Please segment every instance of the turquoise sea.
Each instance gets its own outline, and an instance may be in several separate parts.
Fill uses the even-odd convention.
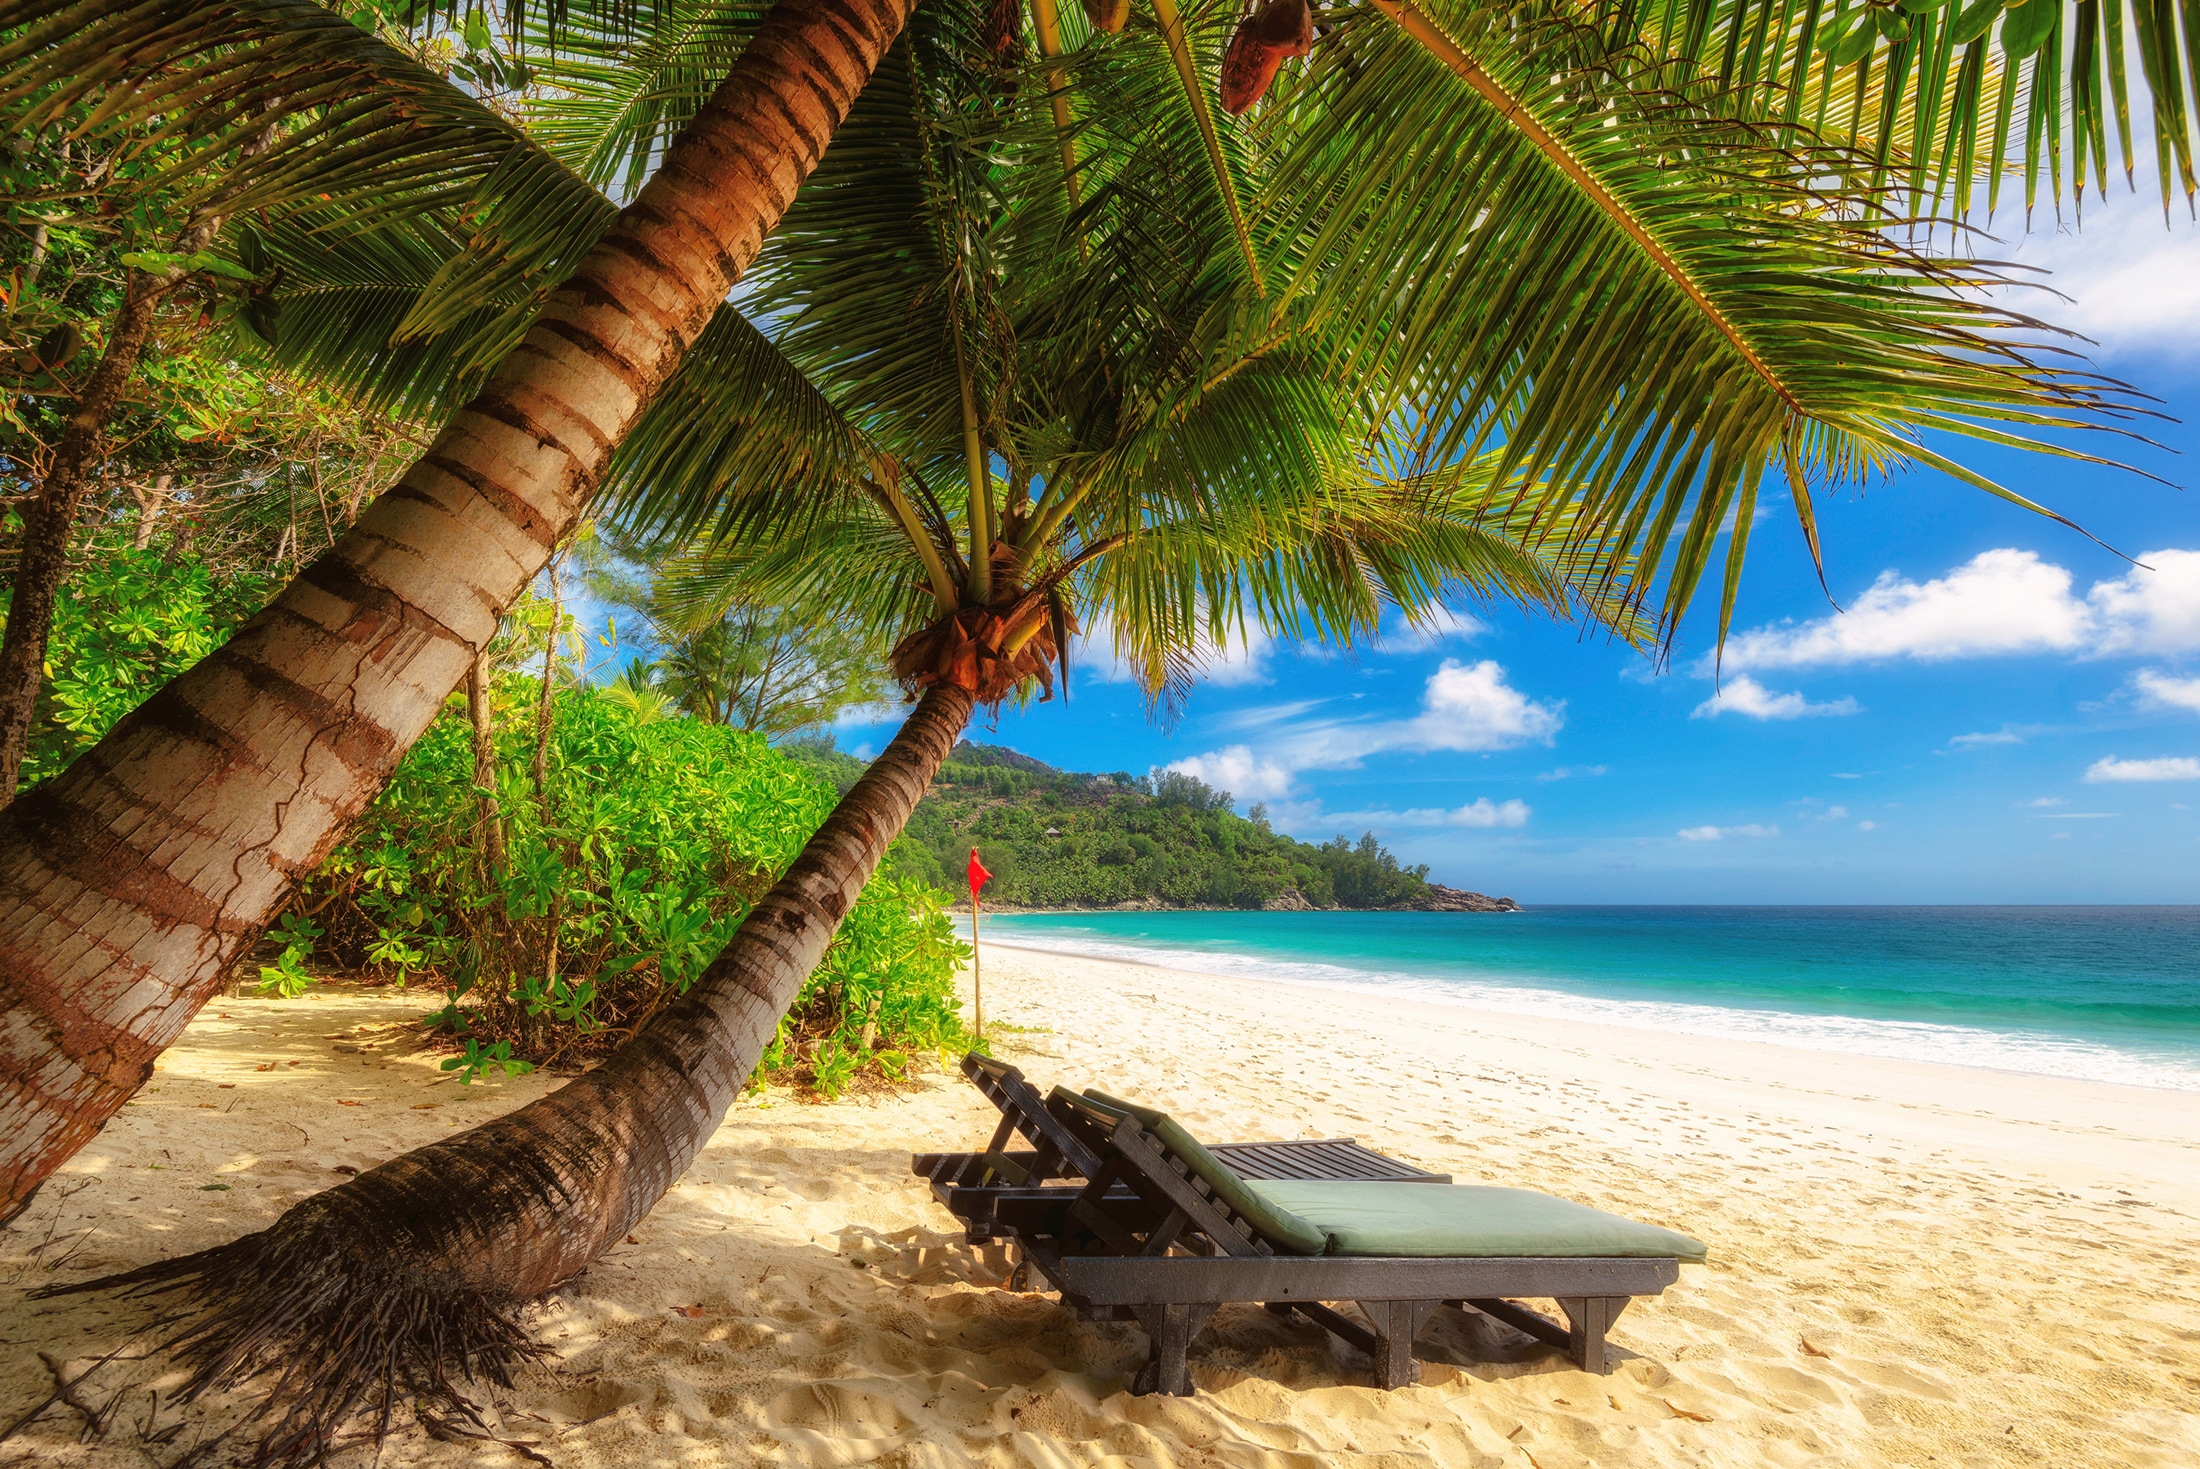
[[[1481,1008],[1875,1056],[2185,1091],[2200,1091],[2200,907],[1545,907],[1516,914],[1148,912],[986,915],[986,942],[1131,960],[1185,970],[1391,994]]]

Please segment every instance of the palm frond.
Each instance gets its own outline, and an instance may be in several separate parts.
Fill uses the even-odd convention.
[[[1263,289],[1261,266],[1239,202],[1230,159],[1226,157],[1207,96],[1208,82],[1194,58],[1193,39],[1174,0],[1152,0],[1155,21],[1182,86],[1184,102],[1198,129],[1214,187],[1231,220],[1237,242],[1256,291]],[[1228,9],[1217,6],[1204,7],[1205,15],[1226,24],[1234,18]]]
[[[422,422],[439,421],[476,391],[496,359],[478,351],[478,342],[492,336],[517,303],[483,297],[464,304],[439,334],[401,336],[399,328],[417,310],[432,280],[465,246],[446,214],[420,214],[376,228],[358,228],[348,215],[328,220],[309,211],[233,227],[232,234],[252,230],[282,275],[273,296],[279,307],[277,340],[263,349],[289,371],[345,394],[377,412]]]
[[[546,150],[605,192],[628,198],[636,193],[673,139],[725,77],[770,8],[766,0],[665,0],[646,7],[588,17],[535,10],[517,33],[535,63],[536,94],[522,108],[527,130]]]
[[[90,109],[73,133],[114,144],[125,156],[148,164],[142,188],[169,187],[184,210],[221,217],[311,203],[322,209],[371,208],[390,214],[463,204],[477,180],[520,142],[517,129],[403,52],[310,0],[74,0],[0,0],[0,113],[12,128],[33,133],[66,124],[75,108]]]
[[[1503,446],[1501,481],[1520,480],[1523,499],[1626,551],[1663,582],[1661,616],[1669,630],[1694,594],[1729,511],[1772,470],[1799,471],[1798,510],[1811,490],[1856,484],[1922,453],[1925,432],[1993,434],[2045,452],[2071,453],[2038,433],[2111,421],[2135,406],[2118,386],[2038,359],[2046,329],[1980,299],[1999,279],[1989,267],[1929,258],[1892,241],[1855,199],[1827,189],[1849,157],[1778,142],[1665,87],[1660,67],[1625,68],[1597,34],[1559,18],[1471,28],[1426,4],[1453,58],[1384,18],[1364,14],[1331,34],[1308,73],[1263,120],[1275,158],[1265,213],[1296,254],[1292,290],[1310,303],[1341,379],[1388,385],[1381,425],[1428,468]]]
[[[607,514],[628,529],[668,543],[795,535],[812,520],[850,514],[854,499],[876,504],[877,490],[865,488],[884,458],[758,328],[730,306],[722,307],[615,455],[600,494]]]
[[[2179,190],[2193,209],[2200,116],[2191,92],[2200,68],[2200,8],[2167,0],[1957,0],[1889,6],[1842,0],[1596,0],[1584,7],[1615,46],[1638,46],[1675,67],[1681,83],[1728,116],[1777,128],[1788,140],[1809,131],[1852,150],[1859,185],[1886,189],[1909,215],[1965,216],[1981,201],[1991,216],[2006,177],[2022,175],[2027,216],[2044,195],[2059,212],[2066,186],[2081,211],[2088,179],[2105,194],[2113,161],[2133,190],[2138,167],[2149,161],[2165,212]],[[2151,114],[2152,160],[2139,157],[2132,121],[2134,83],[2127,57],[2138,58],[2137,106]]]

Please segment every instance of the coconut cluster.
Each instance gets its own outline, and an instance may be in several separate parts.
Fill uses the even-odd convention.
[[[1220,73],[1220,101],[1225,113],[1241,115],[1265,94],[1283,60],[1308,55],[1314,36],[1312,12],[1307,0],[1269,0],[1240,22],[1225,53]]]

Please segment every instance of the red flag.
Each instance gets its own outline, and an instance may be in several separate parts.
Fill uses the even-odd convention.
[[[971,893],[974,903],[978,900],[980,886],[991,878],[992,874],[985,868],[979,858],[977,849],[972,848],[968,868],[968,878]]]

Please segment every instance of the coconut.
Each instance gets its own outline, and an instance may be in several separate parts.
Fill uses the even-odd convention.
[[[1089,24],[1097,30],[1111,34],[1120,34],[1127,23],[1130,11],[1130,0],[1083,0],[1083,8]]]
[[[1266,93],[1283,59],[1308,55],[1313,41],[1313,17],[1307,0],[1269,0],[1240,23],[1228,46],[1221,66],[1220,97],[1221,107],[1231,115],[1241,115]]]

